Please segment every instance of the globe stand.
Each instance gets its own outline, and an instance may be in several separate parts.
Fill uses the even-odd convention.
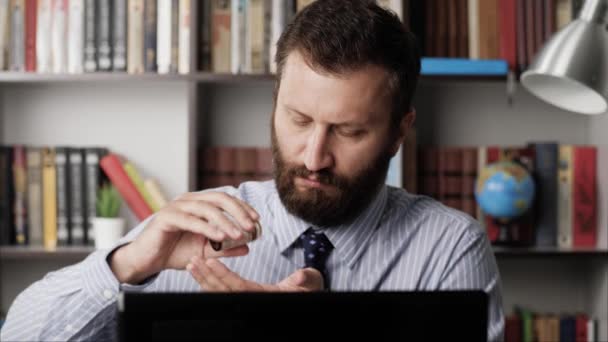
[[[495,224],[499,227],[499,235],[497,240],[494,244],[501,245],[511,245],[514,241],[513,232],[511,228],[511,221],[503,219],[494,219]]]

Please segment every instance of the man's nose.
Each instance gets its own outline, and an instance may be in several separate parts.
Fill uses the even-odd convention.
[[[318,127],[311,134],[308,140],[306,148],[306,154],[304,164],[309,171],[319,171],[333,166],[333,155],[330,153],[328,132],[326,128]]]

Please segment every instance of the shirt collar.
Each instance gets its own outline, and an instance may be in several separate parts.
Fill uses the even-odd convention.
[[[333,253],[337,253],[342,260],[351,268],[354,266],[377,227],[385,208],[387,200],[387,186],[382,186],[380,191],[376,194],[374,199],[352,223],[323,230],[326,235],[334,247]],[[273,195],[271,207],[274,215],[274,229],[277,239],[278,246],[282,254],[285,253],[288,249],[292,247],[297,238],[307,229],[313,225],[289,213],[282,203],[276,190]]]

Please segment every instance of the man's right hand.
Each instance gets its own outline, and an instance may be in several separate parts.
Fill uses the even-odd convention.
[[[240,256],[248,253],[248,247],[245,245],[218,252],[214,251],[209,244],[209,240],[222,241],[229,239],[236,240],[242,238],[243,233],[237,225],[249,232],[254,230],[254,222],[259,219],[259,214],[249,205],[243,201],[222,192],[202,192],[184,194],[171,202],[159,211],[134,241],[117,249],[110,257],[110,267],[120,283],[136,284],[165,269],[184,269],[194,255],[204,258],[212,258],[228,256]],[[235,219],[236,224],[227,217],[226,212]]]

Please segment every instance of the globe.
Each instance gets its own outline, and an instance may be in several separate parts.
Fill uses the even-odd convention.
[[[535,185],[533,180],[526,168],[519,164],[514,162],[500,162],[488,165],[481,170],[476,183],[475,192],[475,197],[478,204],[484,213],[496,219],[507,221],[517,218],[526,212],[532,204],[535,193]]]

